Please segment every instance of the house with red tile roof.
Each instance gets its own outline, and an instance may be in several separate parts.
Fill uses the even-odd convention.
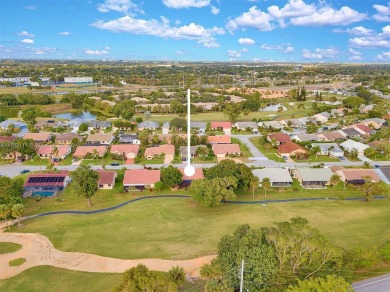
[[[333,131],[335,132],[322,133],[317,135],[320,139],[322,141],[329,141],[333,142],[337,140],[345,140],[345,136],[343,135],[338,131]]]
[[[73,157],[81,159],[81,158],[85,158],[88,154],[91,156],[95,155],[94,154],[94,150],[96,150],[98,157],[102,157],[106,154],[107,150],[107,146],[78,146],[76,149],[74,155],[73,153]]]
[[[97,171],[99,175],[98,186],[99,189],[113,189],[115,185],[115,179],[117,175],[118,174],[114,171],[98,170]]]
[[[360,123],[352,125],[352,129],[353,128],[362,134],[362,135],[367,137],[371,135],[371,134],[375,134],[376,131],[371,128],[368,126],[362,123]]]
[[[23,139],[31,139],[35,142],[39,143],[48,142],[51,138],[53,135],[52,133],[48,132],[41,132],[37,133],[26,133],[23,137]]]
[[[240,148],[239,144],[214,144],[213,146],[212,144],[212,149],[215,155],[219,158],[223,158],[227,156],[228,155],[240,155]]]
[[[149,160],[159,156],[165,155],[165,158],[170,157],[174,158],[173,157],[175,153],[175,149],[174,145],[170,145],[166,144],[164,145],[160,145],[156,147],[150,147],[146,148],[144,154],[145,158]]]
[[[143,190],[146,188],[153,188],[156,182],[160,181],[161,170],[137,169],[130,169],[125,171],[123,182],[123,185],[126,191],[133,190]]]
[[[59,146],[51,145],[41,145],[37,150],[37,155],[39,155],[41,159],[42,158],[49,158],[56,162],[66,158],[71,152],[71,147],[68,145],[57,145]]]
[[[274,140],[276,143],[276,145],[280,145],[289,142],[291,142],[291,139],[289,135],[284,133],[275,133],[273,134],[269,134],[267,138],[268,141],[272,143],[273,143]]]
[[[48,196],[50,192],[52,196],[56,192],[61,191],[67,186],[70,181],[70,179],[68,175],[68,171],[59,171],[61,172],[49,173],[44,173],[30,174],[27,179],[24,185],[24,196],[41,195]]]
[[[112,145],[110,151],[110,153],[116,155],[116,156],[129,159],[134,158],[138,155],[139,149],[139,145],[131,144],[121,144],[117,145]]]
[[[278,146],[278,152],[280,155],[291,156],[302,156],[307,154],[307,150],[303,147],[293,142],[288,142]]]
[[[231,142],[231,138],[230,136],[222,135],[218,135],[214,136],[208,136],[208,143],[212,145],[215,144],[230,144]]]
[[[180,172],[183,174],[182,181],[183,181],[182,186],[186,186],[190,185],[193,180],[204,179],[204,175],[203,170],[202,168],[195,168],[195,172],[193,176],[187,176],[184,172],[184,168],[179,168]]]
[[[340,176],[340,180],[346,183],[354,184],[355,185],[364,184],[365,182],[365,178],[366,178],[370,177],[372,182],[379,182],[379,177],[377,173],[376,173],[374,169],[369,169],[345,168],[340,168],[338,169],[334,169],[334,172]]]
[[[232,127],[232,123],[231,122],[227,122],[221,121],[222,122],[215,121],[217,122],[211,122],[210,124],[210,128],[213,130],[221,130],[225,132],[225,134],[230,134],[231,132]]]

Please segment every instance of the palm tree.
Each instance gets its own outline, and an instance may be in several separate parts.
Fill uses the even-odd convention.
[[[97,150],[95,149],[93,149],[92,154],[96,159],[97,162],[98,160],[99,154]]]
[[[270,179],[268,177],[264,177],[266,178],[263,178],[262,182],[262,186],[264,190],[265,197],[266,197],[267,189],[269,189],[271,185]]]
[[[337,184],[341,181],[340,178],[340,176],[335,173],[331,176],[330,181],[330,183],[333,187],[333,197],[335,194],[335,188]]]
[[[17,219],[18,223],[18,227],[20,228],[21,227],[20,220],[20,216],[21,218],[24,212],[24,205],[20,203],[16,203],[18,204],[14,204],[11,209],[11,215]]]
[[[252,180],[251,180],[250,184],[252,188],[252,196],[254,200],[254,198],[255,189],[259,184],[259,178],[257,176],[253,176]]]
[[[52,151],[51,153],[52,157],[52,158],[56,158],[58,156],[59,152],[59,150],[57,146],[55,146]]]
[[[8,220],[8,219],[11,214],[11,210],[9,206],[5,204],[1,204],[0,207],[0,218],[4,219],[6,222],[8,230],[9,229]]]

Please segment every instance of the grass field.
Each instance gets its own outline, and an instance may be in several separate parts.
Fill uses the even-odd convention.
[[[15,259],[9,262],[9,265],[12,266],[19,266],[26,262],[26,259],[24,258],[18,258],[16,259]]]
[[[327,237],[334,243],[344,248],[365,247],[380,245],[390,238],[389,224],[390,220],[390,200],[378,200],[370,202],[358,201],[327,201],[284,203],[261,205],[226,205],[215,208],[199,208],[192,199],[169,199],[140,201],[117,210],[95,215],[60,215],[37,218],[24,222],[24,228],[16,232],[36,232],[47,236],[58,249],[65,251],[78,251],[119,258],[168,258],[177,259],[188,258],[215,253],[217,243],[222,235],[230,233],[241,224],[247,223],[254,227],[266,226],[276,221],[284,221],[296,216],[305,217]]]
[[[11,253],[17,251],[22,248],[22,246],[18,244],[9,242],[0,242],[0,254],[9,253]]]
[[[45,266],[30,268],[21,274],[9,279],[4,280],[0,280],[0,290],[5,291],[26,292],[24,291],[35,292],[47,292],[51,291],[66,292],[70,291],[74,292],[95,291],[110,291],[120,283],[122,278],[122,274],[95,273],[80,272]]]

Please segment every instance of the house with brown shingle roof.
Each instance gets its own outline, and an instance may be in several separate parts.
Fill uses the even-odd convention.
[[[208,143],[212,145],[215,144],[230,144],[231,142],[231,138],[230,136],[222,135],[218,135],[214,136],[208,136]]]
[[[130,169],[125,171],[123,182],[124,189],[127,191],[132,190],[143,190],[146,188],[153,188],[156,182],[160,181],[161,170],[137,169]]]
[[[289,135],[284,133],[275,133],[273,134],[269,134],[267,138],[267,140],[272,143],[274,142],[272,141],[276,141],[276,145],[280,145],[289,142],[291,142],[291,139]]]
[[[365,178],[366,178],[370,177],[372,182],[379,182],[379,177],[375,171],[374,169],[365,169],[349,168],[351,169],[343,168],[340,169],[338,169],[334,172],[340,176],[340,180],[346,183],[354,184],[355,185],[364,184],[365,182]]]
[[[172,159],[175,153],[175,149],[174,145],[170,145],[166,144],[167,145],[160,145],[156,147],[149,147],[145,149],[145,153],[144,154],[145,158],[149,160],[154,158],[155,157],[165,155],[166,159],[168,155],[169,156],[172,156]]]
[[[239,144],[213,144],[212,147],[212,149],[215,155],[219,158],[223,158],[227,156],[228,155],[240,155],[240,148]]]
[[[345,140],[344,134],[343,136],[339,131],[335,131],[333,132],[323,133],[316,135],[321,139],[319,140],[325,141],[329,141],[333,142],[337,140]]]
[[[38,133],[26,133],[23,138],[24,139],[31,139],[35,142],[40,143],[42,143],[50,141],[50,140],[53,135],[52,133],[48,132],[40,132]]]
[[[95,133],[97,134],[92,134],[87,137],[86,142],[88,144],[95,144],[106,145],[110,145],[114,139],[114,135],[111,133]]]
[[[117,175],[118,174],[114,171],[98,170],[97,171],[99,175],[98,186],[99,189],[113,189],[115,185],[115,179]]]
[[[278,146],[278,152],[280,155],[293,156],[302,156],[307,155],[307,150],[303,147],[293,142],[288,142]]]
[[[64,134],[56,136],[55,141],[56,144],[63,145],[69,145],[72,143],[73,139],[77,139],[80,143],[81,141],[82,143],[83,139],[80,135],[73,133],[68,133]]]

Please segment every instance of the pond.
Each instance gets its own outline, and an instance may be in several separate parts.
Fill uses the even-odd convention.
[[[88,111],[87,112],[73,113],[63,113],[54,115],[55,118],[60,118],[70,120],[77,118],[79,118],[85,120],[94,120],[98,117],[97,116]]]

